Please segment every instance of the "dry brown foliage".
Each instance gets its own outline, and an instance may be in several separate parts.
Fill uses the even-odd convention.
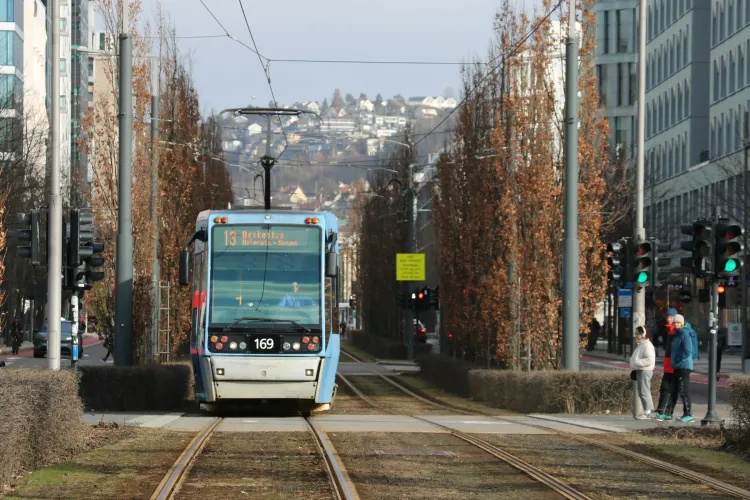
[[[78,375],[72,371],[26,370],[1,369],[0,374],[0,419],[3,423],[3,436],[0,440],[0,487],[11,484],[14,479],[24,472],[46,465],[62,455],[82,450],[86,443],[85,427],[82,421],[83,409],[78,393]]]
[[[563,170],[561,109],[554,96],[560,78],[551,70],[567,29],[564,18],[559,32],[551,22],[519,15],[507,0],[495,18],[496,46],[490,57],[508,56],[489,79],[484,81],[485,69],[464,69],[464,95],[470,96],[459,112],[456,136],[450,154],[441,155],[433,216],[442,254],[441,269],[442,328],[454,334],[457,354],[466,359],[491,356],[498,364],[519,368],[530,344],[533,369],[558,368],[561,356],[561,262],[563,238]],[[600,109],[591,55],[594,47],[594,15],[588,2],[584,2],[581,22],[583,30],[579,69],[579,160],[580,320],[583,334],[604,294],[607,268],[602,259],[606,227],[601,214],[606,203],[606,178],[609,170],[607,124]],[[519,41],[540,22],[540,27],[525,44]]]
[[[157,200],[161,281],[170,285],[170,310],[162,315],[160,329],[164,330],[169,320],[172,353],[185,349],[190,325],[190,289],[179,287],[177,270],[179,251],[194,230],[196,217],[201,210],[224,207],[232,200],[231,181],[221,158],[218,127],[212,118],[201,124],[198,96],[193,84],[188,62],[179,51],[174,26],[159,12],[159,45],[155,50],[149,42],[150,29],[148,23],[140,29],[141,1],[130,1],[130,22],[134,51],[133,86],[134,115],[133,120],[134,153],[133,158],[133,240],[134,250],[133,305],[133,324],[135,363],[151,362],[151,316],[153,284],[151,278],[154,242],[154,222],[151,215],[152,149],[150,130],[145,121],[151,104],[150,62],[145,56],[155,51],[159,54],[160,140],[157,146],[159,182]],[[118,195],[117,167],[118,162],[117,67],[115,59],[102,60],[109,90],[99,93],[94,106],[82,121],[83,135],[80,140],[82,149],[91,155],[94,166],[94,181],[92,205],[96,211],[99,235],[107,244],[105,251],[105,280],[96,284],[88,297],[103,333],[111,330],[113,324]],[[107,36],[116,39],[120,1],[97,0],[97,9],[104,19]],[[161,345],[158,350],[165,351],[167,345]]]

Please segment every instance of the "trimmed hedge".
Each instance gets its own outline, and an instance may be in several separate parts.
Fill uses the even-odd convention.
[[[189,364],[152,365],[128,367],[104,366],[82,366],[81,371],[80,396],[87,410],[102,411],[173,411],[183,409],[185,400],[193,394],[188,392],[192,383],[192,371]]]
[[[608,412],[622,413],[631,411],[633,382],[628,371],[584,371],[576,372],[554,371],[539,371],[525,372],[519,371],[474,369],[475,365],[461,360],[442,355],[430,355],[419,358],[421,376],[440,387],[460,396],[483,401],[493,406],[523,413],[569,413],[592,414]],[[652,395],[656,404],[662,375],[654,374],[652,381]]]
[[[360,330],[353,330],[349,332],[349,337],[355,346],[377,358],[384,359],[396,359],[400,360],[408,358],[407,345],[382,337],[368,334]],[[415,343],[415,355],[418,356],[430,353],[433,347],[429,344]]]
[[[468,398],[472,397],[469,380],[469,374],[476,366],[465,361],[439,354],[423,354],[416,359],[420,367],[420,376],[446,390],[462,397]]]
[[[750,455],[750,376],[732,376],[729,380],[728,388],[729,402],[731,406],[731,415],[734,423],[732,427],[728,429],[727,438],[728,443],[731,447]]]
[[[82,450],[86,443],[86,430],[82,420],[83,407],[78,396],[78,375],[68,370],[55,371],[31,369],[20,370],[2,369],[0,373],[0,421],[2,425],[2,438],[0,442],[0,485],[10,484],[19,474],[45,465],[62,455]]]

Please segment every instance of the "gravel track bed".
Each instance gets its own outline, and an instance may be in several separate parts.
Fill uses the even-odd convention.
[[[405,433],[394,434],[378,433],[333,433],[329,435],[362,499],[427,499],[431,500],[464,499],[507,499],[542,500],[562,498],[559,494],[478,448],[449,434]],[[377,454],[376,450],[383,451],[390,454]]]
[[[284,433],[272,432],[252,433],[216,433],[210,437],[201,453],[195,461],[176,498],[181,499],[203,499],[207,498],[226,499],[246,498],[251,499],[298,499],[312,500],[334,498],[334,493],[325,468],[325,463],[316,446],[311,433],[295,432]]]
[[[728,498],[725,494],[708,487],[655,468],[637,461],[560,436],[549,435],[539,436],[487,434],[475,434],[479,437],[497,446],[566,483],[593,498],[602,499],[645,499],[686,498],[693,500],[715,500]]]
[[[387,413],[374,407],[366,402],[352,391],[349,386],[340,380],[337,380],[338,386],[338,390],[331,409],[323,414],[347,414],[370,415],[377,415]]]

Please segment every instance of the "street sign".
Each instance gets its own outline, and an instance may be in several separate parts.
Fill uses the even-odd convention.
[[[618,303],[620,308],[628,308],[632,307],[633,303],[633,289],[619,289],[618,296],[619,294],[619,301]]]
[[[425,281],[425,254],[421,253],[413,253],[411,254],[402,253],[397,254],[396,265],[396,281]]]
[[[620,317],[626,319],[630,318],[630,308],[620,308]]]
[[[742,344],[742,332],[741,323],[727,323],[727,347],[740,347]]]

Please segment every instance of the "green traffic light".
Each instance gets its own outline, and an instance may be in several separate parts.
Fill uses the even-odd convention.
[[[648,273],[646,272],[639,272],[637,276],[637,282],[640,283],[644,283],[648,281]]]
[[[724,266],[724,271],[727,272],[734,272],[737,268],[737,261],[733,259],[728,259],[730,260],[727,260]]]

